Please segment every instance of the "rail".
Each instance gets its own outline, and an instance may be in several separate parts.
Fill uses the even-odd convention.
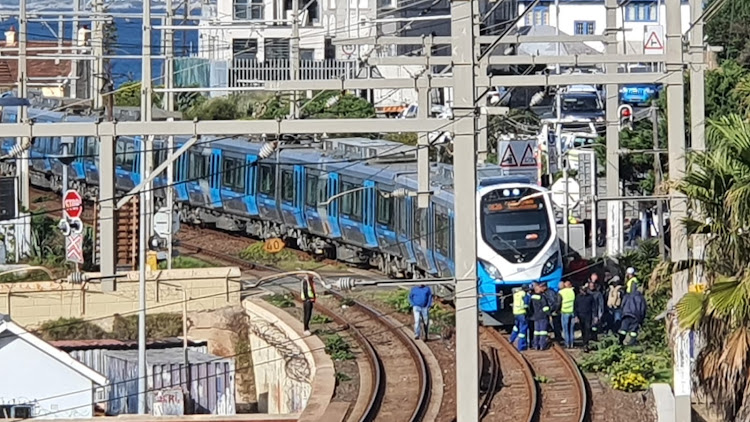
[[[538,390],[532,369],[530,365],[524,357],[502,334],[491,328],[484,328],[504,355],[509,358],[512,362],[504,362],[500,360],[501,365],[504,363],[509,366],[515,364],[520,371],[523,379],[522,386],[517,386],[524,390],[529,399],[524,404],[522,416],[514,420],[533,422],[537,415],[537,408],[539,405]],[[517,404],[521,407],[521,402]],[[503,372],[511,372],[507,370]]]
[[[541,394],[540,409],[535,420],[542,422],[583,422],[587,416],[588,399],[585,382],[577,365],[564,349],[557,344],[553,344],[549,351],[530,351],[524,354],[532,369],[537,376],[547,378],[551,381],[540,385]]]

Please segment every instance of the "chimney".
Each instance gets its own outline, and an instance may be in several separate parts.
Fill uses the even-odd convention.
[[[5,32],[6,47],[10,47],[15,46],[16,42],[16,31],[14,26],[11,26],[9,30]]]

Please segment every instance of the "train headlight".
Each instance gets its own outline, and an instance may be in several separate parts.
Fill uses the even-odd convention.
[[[484,261],[481,261],[482,265],[484,266],[485,270],[490,276],[492,278],[497,281],[502,281],[502,276],[499,270],[493,265],[488,262]]]
[[[559,252],[554,253],[545,263],[542,269],[542,276],[546,276],[550,274],[557,269],[559,261]]]

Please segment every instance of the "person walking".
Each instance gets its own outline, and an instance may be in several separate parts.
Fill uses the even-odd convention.
[[[580,325],[582,336],[584,351],[589,351],[589,343],[592,337],[592,327],[595,309],[596,306],[594,297],[590,293],[588,286],[583,286],[580,290],[580,294],[575,297],[574,308],[576,318]]]
[[[303,302],[303,319],[304,335],[308,336],[311,335],[309,326],[312,315],[313,307],[316,300],[315,283],[312,275],[308,275],[301,280],[301,298]]]
[[[620,344],[637,344],[637,336],[640,328],[646,316],[647,306],[645,299],[642,293],[637,288],[631,293],[626,293],[623,299],[622,312],[623,317],[620,330],[618,331]]]
[[[534,293],[531,297],[532,320],[534,325],[534,336],[533,341],[535,350],[546,350],[548,339],[548,328],[550,312],[550,307],[543,293],[543,288],[540,284],[535,284],[534,289]]]
[[[562,330],[561,332],[562,325],[560,311],[561,303],[561,299],[558,293],[548,287],[547,283],[542,283],[541,286],[543,290],[543,294],[545,297],[550,308],[551,326],[555,336],[555,341],[562,344]]]
[[[518,341],[517,348],[519,351],[523,351],[527,349],[527,336],[528,330],[527,313],[530,298],[528,294],[528,286],[524,285],[523,287],[517,287],[513,289],[513,305],[514,325],[510,340],[511,344],[515,344],[516,338]]]
[[[589,280],[588,285],[589,294],[591,295],[594,301],[594,307],[592,316],[591,335],[591,341],[598,341],[598,334],[604,312],[604,300],[602,292],[600,291],[600,287],[596,280],[599,279],[598,278],[595,272]]]
[[[616,334],[619,330],[622,317],[622,301],[624,292],[622,284],[619,276],[614,276],[609,282],[609,287],[607,293],[607,304],[606,302],[608,318],[608,331]]]
[[[409,296],[409,301],[413,311],[414,319],[414,325],[415,339],[420,339],[421,329],[420,319],[424,322],[425,330],[425,338],[427,338],[429,334],[428,328],[429,326],[429,311],[433,304],[433,294],[430,287],[423,284],[418,286],[414,286],[411,290]]]
[[[559,293],[561,297],[561,312],[562,333],[566,348],[573,348],[574,344],[575,307],[574,306],[576,296],[572,284],[569,280],[563,281],[563,287]]]
[[[640,283],[636,276],[636,272],[633,267],[629,267],[626,271],[626,294],[630,293],[634,290],[636,290],[640,287],[639,285]]]

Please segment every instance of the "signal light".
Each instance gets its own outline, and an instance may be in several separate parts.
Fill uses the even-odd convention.
[[[633,110],[632,106],[623,104],[618,108],[619,122],[619,130],[627,129],[628,130],[633,130]]]

